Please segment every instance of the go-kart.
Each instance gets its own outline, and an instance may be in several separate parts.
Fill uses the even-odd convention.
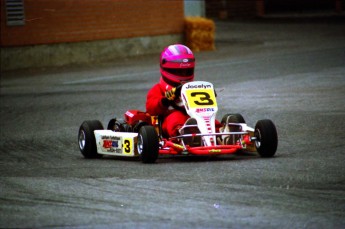
[[[81,153],[86,158],[98,158],[104,155],[108,155],[128,157],[139,157],[143,163],[154,163],[160,155],[219,155],[239,153],[247,151],[256,152],[262,157],[273,157],[276,153],[278,142],[278,137],[275,125],[271,120],[265,119],[257,121],[254,129],[247,125],[241,114],[227,114],[222,117],[220,127],[215,126],[218,107],[214,88],[212,83],[201,81],[188,82],[182,86],[180,98],[187,113],[190,117],[185,124],[181,127],[179,136],[168,137],[163,134],[161,126],[162,120],[160,116],[152,116],[145,112],[138,110],[128,110],[124,115],[124,120],[118,120],[114,118],[110,120],[105,131],[102,124],[99,120],[84,121],[79,128],[78,138],[78,142]]]

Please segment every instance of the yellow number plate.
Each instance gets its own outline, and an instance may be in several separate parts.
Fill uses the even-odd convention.
[[[190,89],[186,90],[187,101],[189,105],[190,109],[191,108],[208,107],[209,108],[217,107],[216,96],[215,98],[214,90],[212,89],[202,89],[198,88],[200,89]]]
[[[123,141],[122,150],[123,154],[127,155],[131,155],[133,150],[134,145],[133,143],[133,139],[131,138],[124,138]]]

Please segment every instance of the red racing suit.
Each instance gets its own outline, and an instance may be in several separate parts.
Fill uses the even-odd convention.
[[[174,102],[169,100],[165,99],[165,91],[159,83],[157,83],[148,91],[146,103],[146,111],[151,115],[155,116],[159,116],[163,118],[162,126],[162,130],[164,134],[168,135],[170,137],[178,135],[178,131],[183,125],[189,117],[186,113],[184,107],[173,106]]]

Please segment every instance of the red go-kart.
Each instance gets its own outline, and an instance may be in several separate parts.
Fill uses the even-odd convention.
[[[98,158],[104,155],[110,155],[128,157],[140,157],[142,162],[147,163],[154,163],[160,155],[220,155],[237,153],[247,151],[257,151],[261,157],[273,157],[276,153],[278,142],[278,137],[275,125],[270,119],[258,120],[254,128],[249,127],[245,122],[244,118],[239,114],[225,114],[221,120],[222,126],[218,128],[215,124],[218,107],[214,90],[213,84],[203,81],[195,81],[184,84],[181,89],[181,99],[187,113],[190,117],[180,130],[180,134],[174,137],[164,136],[161,129],[161,119],[157,116],[152,116],[145,112],[137,110],[128,110],[124,115],[124,120],[120,121],[115,118],[110,120],[105,131],[100,121],[95,120],[83,122],[79,129],[78,138],[79,147],[81,152],[85,158]]]

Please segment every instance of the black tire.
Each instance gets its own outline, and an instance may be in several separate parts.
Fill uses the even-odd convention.
[[[133,130],[131,126],[127,123],[123,123],[125,124],[122,124],[123,130],[125,132],[133,132]]]
[[[154,127],[152,126],[146,125],[148,126],[142,126],[139,131],[138,136],[137,149],[143,163],[153,163],[157,160],[159,152],[159,140],[158,135]]]
[[[139,121],[139,122],[135,124],[135,125],[132,129],[132,130],[134,133],[138,133],[141,127],[147,125],[148,125],[148,123],[141,121]]]
[[[273,157],[275,154],[277,149],[278,143],[278,137],[276,128],[274,124],[271,120],[267,119],[263,120],[260,120],[256,123],[255,128],[254,134],[256,138],[255,143],[255,144],[257,151],[261,157]]]
[[[230,121],[234,123],[245,123],[245,120],[241,114],[225,114],[222,119],[221,122],[223,124],[225,124],[228,116],[230,116]]]
[[[103,126],[101,122],[97,120],[91,120],[89,121],[84,121],[80,127],[79,129],[78,138],[78,142],[79,148],[82,154],[85,158],[98,158],[102,157],[102,155],[97,153],[97,149],[95,137],[94,132],[94,130],[104,130]]]
[[[111,119],[108,124],[107,129],[107,130],[111,130],[115,132],[124,132],[124,129],[122,125],[115,119]]]

